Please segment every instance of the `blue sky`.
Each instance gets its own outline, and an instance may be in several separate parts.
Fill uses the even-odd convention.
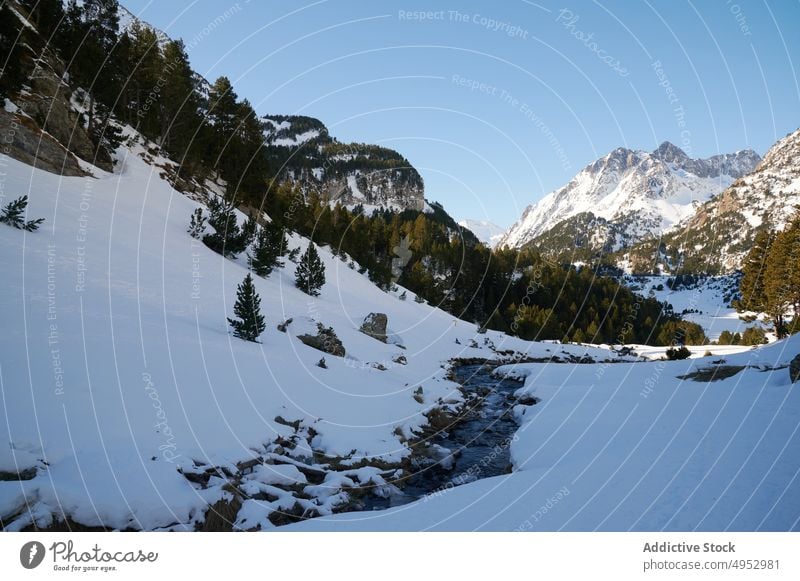
[[[470,2],[409,1],[387,2],[331,0],[177,1],[121,0],[134,14],[187,43],[193,68],[211,80],[223,74],[231,78],[240,97],[247,97],[260,113],[304,114],[320,118],[339,140],[377,143],[399,150],[424,175],[427,198],[440,201],[455,218],[489,219],[504,227],[516,221],[525,206],[563,184],[588,163],[619,146],[651,150],[667,139],[697,158],[751,147],[762,155],[779,138],[800,126],[800,38],[796,29],[800,16],[800,1],[668,1]]]

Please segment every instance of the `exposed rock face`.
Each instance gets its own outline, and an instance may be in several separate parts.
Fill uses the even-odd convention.
[[[79,116],[72,106],[70,101],[71,89],[51,74],[34,77],[31,81],[33,90],[31,95],[27,97],[24,106],[25,111],[48,133],[81,159],[88,161],[107,171],[113,170],[111,160],[104,155],[95,158],[95,148],[88,135]]]
[[[699,207],[694,215],[661,239],[670,255],[677,256],[677,266],[696,271],[728,273],[740,268],[759,231],[766,229],[782,229],[794,214],[795,206],[800,204],[800,130],[796,130],[771,147],[757,168],[734,182],[722,193]],[[654,263],[652,248],[634,248],[633,257]]]
[[[567,184],[526,209],[519,221],[513,225],[499,242],[498,246],[520,247],[533,242],[540,247],[539,240],[559,226],[562,234],[551,239],[558,247],[544,249],[549,254],[557,255],[570,247],[562,247],[579,233],[586,239],[580,244],[598,250],[618,250],[646,238],[659,235],[694,213],[696,206],[722,191],[737,179],[754,170],[761,158],[754,152],[749,150],[702,159],[692,159],[683,150],[666,141],[653,152],[640,151],[618,148],[584,168]],[[585,222],[590,224],[590,234],[581,229]],[[582,223],[573,221],[581,215]]]
[[[11,96],[13,105],[0,110],[0,131],[2,135],[2,153],[43,170],[69,176],[82,176],[87,174],[80,167],[77,157],[107,171],[113,170],[113,162],[106,151],[101,148],[97,153],[84,124],[84,120],[77,107],[72,103],[73,89],[64,80],[64,63],[51,51],[46,48],[42,55],[36,55],[37,63],[29,79],[30,90]]]
[[[379,146],[359,143],[340,143],[330,136],[328,130],[322,122],[314,118],[302,116],[270,115],[264,117],[266,152],[271,167],[279,168],[278,180],[288,179],[296,184],[306,193],[316,192],[332,203],[338,202],[349,207],[362,205],[367,209],[382,208],[396,210],[423,210],[425,206],[423,180],[415,168],[399,152]]]
[[[792,383],[798,382],[800,379],[800,353],[791,361],[789,368],[789,372]]]
[[[0,135],[2,135],[2,146],[0,152],[22,162],[46,171],[67,176],[81,176],[85,175],[74,156],[57,141],[47,134],[41,131],[31,119],[15,113],[10,113],[0,109]]]
[[[307,345],[325,353],[341,357],[345,356],[346,351],[341,341],[337,336],[332,327],[326,327],[320,323],[317,324],[318,333],[314,335],[305,334],[296,336],[300,341]]]
[[[386,314],[382,313],[370,313],[365,319],[360,328],[361,332],[383,342],[387,342],[387,330],[388,318]]]
[[[420,211],[424,208],[423,189],[420,185],[408,183],[403,174],[409,169],[381,169],[370,171],[355,170],[352,174],[339,178],[334,178],[323,182],[323,191],[328,199],[332,202],[339,202],[346,206],[354,206],[360,204],[371,206],[377,206],[390,209],[411,209]]]

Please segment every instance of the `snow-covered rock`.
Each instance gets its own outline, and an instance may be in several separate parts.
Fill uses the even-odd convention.
[[[691,159],[679,148],[667,141],[652,152],[618,148],[584,168],[568,184],[550,193],[538,202],[527,207],[522,216],[498,242],[498,246],[521,247],[543,235],[564,221],[579,215],[587,215],[602,222],[596,239],[588,243],[596,249],[615,250],[647,237],[665,232],[693,213],[699,204],[708,200],[754,169],[761,158],[751,150],[714,156],[707,159]]]

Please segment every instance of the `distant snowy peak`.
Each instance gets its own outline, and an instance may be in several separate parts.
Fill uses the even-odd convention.
[[[584,168],[568,184],[546,196],[537,203],[527,207],[519,221],[510,228],[499,242],[500,246],[521,247],[547,232],[562,222],[579,214],[589,213],[620,229],[623,235],[618,238],[618,245],[624,246],[641,239],[664,232],[690,216],[699,204],[710,199],[724,190],[734,181],[755,169],[761,158],[752,150],[713,156],[706,159],[692,159],[680,148],[665,141],[656,150],[649,152],[618,148]]]
[[[458,222],[458,225],[469,230],[482,242],[492,248],[496,246],[505,233],[504,229],[487,220],[483,220],[463,219]]]
[[[712,272],[729,272],[740,267],[758,231],[765,228],[780,229],[791,219],[800,203],[800,128],[774,144],[755,169],[732,183],[725,191],[700,207],[694,214],[666,237],[665,243],[679,259],[682,266]],[[637,247],[631,250],[632,257],[654,262],[647,251]]]

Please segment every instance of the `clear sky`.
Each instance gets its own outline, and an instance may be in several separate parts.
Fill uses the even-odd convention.
[[[399,150],[423,174],[427,198],[440,201],[455,218],[488,219],[504,227],[516,221],[525,206],[567,182],[579,169],[618,146],[651,150],[667,139],[697,158],[753,147],[762,156],[776,140],[800,126],[800,1],[713,0],[571,1],[560,3],[521,0],[449,2],[413,0],[394,2],[342,0],[224,0],[121,0],[129,10],[173,37],[184,38],[193,67],[211,81],[221,74],[230,77],[240,97],[247,97],[260,113],[304,114],[321,119],[339,140],[376,143]]]

